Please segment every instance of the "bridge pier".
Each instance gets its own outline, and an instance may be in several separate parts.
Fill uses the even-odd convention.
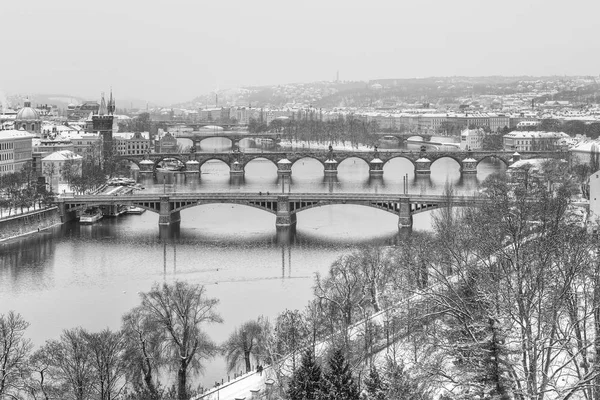
[[[476,174],[477,172],[477,161],[474,159],[470,157],[463,159],[461,166],[461,173],[470,174]]]
[[[287,177],[291,176],[292,170],[291,171],[292,164],[287,158],[283,158],[277,162],[277,169],[278,167],[277,173],[278,177],[289,176]]]
[[[170,225],[181,221],[180,212],[178,211],[172,213],[169,200],[169,196],[160,196],[159,199],[160,203],[159,216],[159,225]]]
[[[77,212],[75,211],[67,211],[66,203],[62,202],[58,204],[60,219],[61,217],[61,222],[64,223],[69,222],[76,219],[77,217]]]
[[[154,172],[154,162],[150,160],[146,159],[144,159],[139,163],[139,167],[140,169],[139,174],[142,179],[146,178],[150,178],[153,176]]]
[[[376,156],[369,164],[369,172],[370,176],[382,176],[383,174],[383,161],[377,157]]]
[[[430,168],[431,164],[431,162],[428,158],[424,157],[421,157],[415,161],[415,170],[416,174],[430,174],[431,172]]]
[[[230,175],[231,177],[238,176],[244,176],[245,171],[243,165],[238,161],[234,161],[230,166]]]
[[[276,224],[277,229],[286,228],[290,228],[295,227],[296,223],[296,214],[290,211],[289,195],[278,195],[277,198]]]
[[[412,228],[413,223],[413,219],[411,211],[411,207],[410,203],[408,199],[400,199],[399,206],[399,215],[398,226],[400,229],[405,228]]]
[[[186,181],[191,178],[194,178],[199,179],[200,177],[200,169],[199,162],[195,160],[190,160],[185,163],[186,168],[185,171],[185,175]]]
[[[338,162],[332,159],[329,159],[325,161],[325,167],[324,172],[325,176],[337,176],[338,172],[337,170]]]

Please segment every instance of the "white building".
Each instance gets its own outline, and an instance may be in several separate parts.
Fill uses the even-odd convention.
[[[47,182],[55,193],[60,193],[69,190],[68,183],[64,178],[65,174],[64,173],[65,168],[72,168],[72,173],[76,175],[81,174],[83,157],[69,150],[62,150],[50,154],[41,160],[41,167],[43,176],[45,177]]]
[[[466,129],[461,132],[461,137],[460,148],[463,150],[481,150],[483,147],[483,141],[486,134],[482,128],[476,129]]]
[[[523,131],[513,131],[503,136],[503,146],[505,151],[515,151],[519,152],[524,151],[541,151],[558,150],[564,145],[569,137],[566,133],[562,132]]]
[[[36,136],[24,130],[0,130],[0,175],[8,174],[20,171],[26,163],[32,161],[32,139]]]

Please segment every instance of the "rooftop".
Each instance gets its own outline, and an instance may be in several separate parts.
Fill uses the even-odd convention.
[[[23,130],[0,130],[0,140],[12,139],[23,138],[33,138],[36,136],[28,132]]]

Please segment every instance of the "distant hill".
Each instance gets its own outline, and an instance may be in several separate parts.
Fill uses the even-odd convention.
[[[41,94],[37,93],[28,95],[21,94],[11,95],[7,97],[9,105],[13,108],[18,108],[22,107],[25,100],[28,96],[33,106],[46,104],[51,105],[55,105],[59,108],[66,109],[68,104],[72,103],[76,105],[88,101],[100,101],[100,95],[86,97],[67,95],[69,94]],[[145,109],[148,104],[148,108],[154,108],[158,106],[156,103],[148,102],[140,99],[128,97],[119,98],[115,96],[117,108],[122,109],[128,109],[132,108],[137,109]],[[108,93],[104,95],[108,98]]]

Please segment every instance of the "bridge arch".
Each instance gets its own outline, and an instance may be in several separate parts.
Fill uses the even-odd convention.
[[[413,168],[417,168],[413,159],[407,156],[403,155],[397,155],[392,157],[391,157],[385,161],[382,167],[383,168],[385,168],[386,164],[392,160],[396,159],[400,159],[407,160],[412,164]]]
[[[344,163],[348,162],[351,160],[358,160],[356,159],[363,161],[365,165],[369,168],[370,164],[369,160],[363,157],[355,156],[348,156],[350,157],[345,157],[339,161],[338,166],[338,167]]]
[[[183,157],[177,154],[173,154],[173,156],[168,155],[164,155],[154,160],[154,169],[158,168],[159,164],[163,161],[171,159],[177,160],[185,170],[185,164],[187,160]]]
[[[291,168],[298,162],[307,159],[313,159],[319,162],[324,169],[325,167],[324,161],[317,156],[316,155],[306,154],[305,155],[303,154],[302,156],[295,159],[291,161]]]
[[[455,161],[459,169],[462,167],[462,160],[457,156],[451,155],[449,152],[448,154],[444,154],[436,158],[431,160],[431,166],[435,165],[434,164],[440,160],[447,158],[451,159]]]
[[[204,136],[197,136],[193,138],[193,142],[196,143],[197,146],[201,146],[202,142],[209,139],[228,139],[230,142],[230,147],[233,147],[235,141],[233,138],[226,135],[208,135]]]
[[[510,164],[508,160],[502,157],[498,156],[494,154],[489,154],[491,155],[486,155],[477,160],[477,161],[476,165],[479,166],[479,164],[483,161],[487,159],[492,160],[498,160],[504,163],[505,166],[509,168]]]
[[[119,161],[127,161],[134,164],[138,167],[139,170],[140,166],[140,160],[132,157],[125,156],[121,156],[119,159]]]
[[[244,155],[245,157],[245,161],[243,162],[243,166],[244,168],[253,161],[265,160],[271,162],[277,169],[277,161],[270,157],[266,154],[262,154],[252,155],[250,156],[245,153]]]
[[[221,201],[203,201],[191,204],[186,204],[179,207],[174,208],[171,212],[178,212],[187,209],[205,205],[214,204],[230,204],[242,206],[256,208],[268,212],[272,214],[276,214],[276,201],[265,201],[263,202],[241,202],[229,201],[225,202]]]
[[[398,211],[392,207],[388,208],[367,204],[361,202],[349,200],[344,202],[338,203],[324,203],[318,202],[311,204],[306,204],[292,210],[291,213],[292,215],[309,209],[327,206],[350,205],[356,205],[366,207],[374,208],[389,212],[397,216],[398,216]]]
[[[198,158],[196,159],[199,163],[199,168],[201,169],[203,165],[210,161],[219,161],[225,164],[229,167],[229,162],[230,162],[229,158],[230,157],[213,155],[213,156]]]

